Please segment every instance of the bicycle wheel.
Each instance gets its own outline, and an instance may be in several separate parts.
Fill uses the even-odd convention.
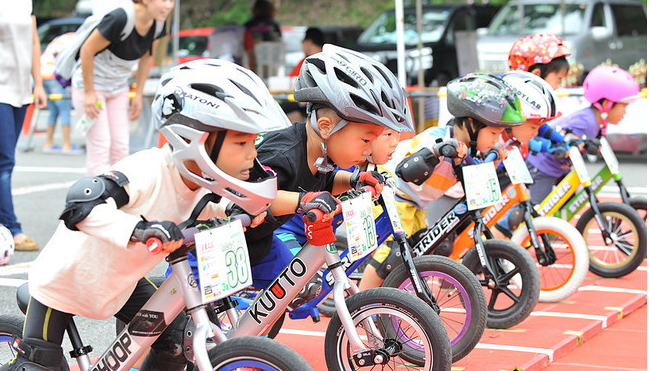
[[[420,365],[425,370],[450,370],[452,354],[449,340],[441,320],[432,309],[422,301],[403,291],[393,288],[380,287],[366,290],[348,297],[346,301],[352,320],[364,345],[370,351],[364,353],[364,358],[354,354],[347,334],[337,313],[332,318],[327,328],[325,339],[325,358],[329,370],[383,369],[398,370],[420,369]]]
[[[550,243],[557,260],[552,264],[544,266],[536,263],[539,272],[541,281],[541,289],[539,297],[539,302],[557,302],[565,299],[577,291],[588,273],[588,249],[582,235],[570,224],[562,219],[551,217],[539,217],[533,219],[534,228],[541,244],[544,244],[540,236],[545,235]],[[530,233],[528,228],[522,226],[515,231],[511,240],[526,249],[531,256],[536,260],[536,253],[530,242]]]
[[[596,221],[594,212],[591,208],[584,212],[577,223],[576,228],[582,234],[588,245],[590,262],[590,271],[602,277],[609,278],[618,278],[633,272],[644,260],[647,246],[646,227],[643,221],[635,210],[627,205],[608,202],[597,204],[605,224],[611,233],[612,242],[607,244],[602,237],[600,229]]]
[[[485,329],[487,317],[487,305],[484,293],[474,274],[461,264],[449,258],[436,255],[426,255],[413,258],[416,270],[422,279],[428,286],[441,310],[439,316],[449,336],[453,355],[452,361],[456,362],[470,353],[480,339]],[[397,288],[415,293],[409,273],[404,264],[400,264],[388,276],[382,286]]]
[[[640,216],[644,221],[646,227],[647,213],[647,200],[646,196],[636,196],[630,198],[629,201],[630,206],[637,211]]]
[[[251,370],[278,371],[313,370],[309,364],[297,353],[285,345],[270,339],[258,337],[246,336],[248,337],[233,338],[219,344],[209,351],[209,355],[213,370],[218,371]]]
[[[0,315],[0,366],[5,365],[15,357],[16,353],[15,349],[11,346],[12,338],[15,336],[21,339],[24,322],[24,317],[15,315]]]
[[[487,326],[491,328],[510,328],[523,321],[532,311],[538,301],[540,289],[540,275],[531,256],[518,245],[508,240],[488,240],[484,242],[486,257],[494,271],[497,282],[507,283],[503,285],[492,285],[484,279],[479,258],[475,247],[469,250],[463,258],[462,263],[478,276],[486,295],[488,305]]]

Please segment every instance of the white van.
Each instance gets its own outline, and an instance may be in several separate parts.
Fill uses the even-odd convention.
[[[477,50],[480,70],[491,72],[502,72],[508,69],[507,60],[509,51],[514,42],[522,36],[540,33],[551,33],[561,37],[571,51],[571,55],[567,57],[571,65],[576,63],[584,65],[584,75],[594,67],[609,59],[614,63],[625,69],[642,59],[647,60],[647,27],[646,6],[641,1],[631,0],[512,0],[499,11],[487,29],[478,30]]]

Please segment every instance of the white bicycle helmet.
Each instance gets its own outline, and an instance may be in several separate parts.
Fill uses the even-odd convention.
[[[257,161],[248,181],[240,180],[227,174],[215,165],[217,155],[226,129],[255,134],[288,128],[291,124],[260,78],[252,72],[233,63],[221,60],[205,59],[178,65],[161,77],[158,88],[152,103],[152,112],[156,126],[171,145],[173,161],[182,176],[214,193],[226,197],[252,215],[257,215],[266,209],[276,196],[276,179],[268,174]],[[213,149],[211,154],[207,153],[205,143],[211,132],[221,132]],[[196,174],[187,168],[185,161],[195,162],[201,170],[202,174]]]
[[[294,85],[294,96],[296,100],[309,103],[309,111],[320,106],[330,107],[344,120],[335,127],[332,133],[343,127],[348,121],[373,124],[390,128],[398,132],[408,132],[414,130],[411,112],[406,100],[407,94],[392,72],[379,62],[358,52],[325,43],[321,52],[306,58]]]
[[[0,224],[0,266],[8,263],[11,256],[13,255],[15,248],[13,236],[9,230],[4,226]]]
[[[559,114],[557,110],[557,97],[551,86],[544,80],[538,76],[528,72],[522,71],[508,71],[501,78],[515,89],[521,103],[521,110],[522,114],[526,119],[530,119],[546,121],[556,118]]]

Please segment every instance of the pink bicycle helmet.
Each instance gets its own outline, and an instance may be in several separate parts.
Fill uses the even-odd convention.
[[[602,119],[602,135],[606,132],[608,110],[609,111],[615,102],[630,103],[637,99],[639,91],[639,86],[633,77],[626,71],[618,67],[612,66],[600,66],[593,69],[586,77],[583,84],[584,91],[583,96],[595,107],[600,110]],[[608,101],[603,107],[599,101],[606,98]]]

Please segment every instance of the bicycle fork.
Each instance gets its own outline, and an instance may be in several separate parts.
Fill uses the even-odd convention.
[[[416,295],[427,304],[439,315],[441,310],[435,298],[427,284],[424,284],[416,269],[405,234],[403,234],[394,237],[395,242],[398,244],[404,265],[405,265],[409,273]]]
[[[542,246],[533,224],[532,217],[535,213],[535,211],[530,200],[526,200],[523,204],[524,210],[523,215],[524,221],[529,232],[530,240],[531,243],[534,248],[536,257],[539,264],[543,266],[547,266],[555,263],[557,259],[554,251],[551,246],[548,236],[546,234],[542,234],[541,239],[543,243]]]
[[[613,244],[613,240],[611,236],[609,227],[607,226],[601,213],[598,206],[598,201],[596,197],[595,193],[590,185],[583,187],[588,195],[590,204],[592,209],[594,213],[594,217],[601,231],[602,237],[607,245]]]

